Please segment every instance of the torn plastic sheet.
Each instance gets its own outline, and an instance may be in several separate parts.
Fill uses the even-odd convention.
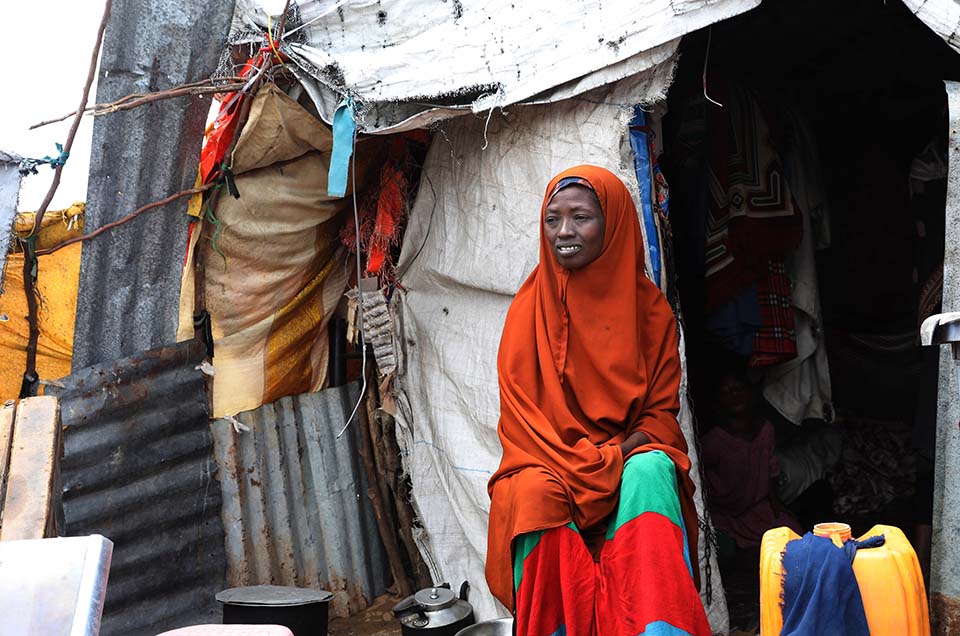
[[[956,51],[960,52],[960,5],[954,0],[904,0],[904,5],[941,38]]]
[[[363,132],[394,132],[423,126],[463,111],[481,112],[518,103],[559,101],[656,67],[674,56],[680,36],[755,8],[761,0],[579,0],[573,3],[537,3],[512,0],[428,2],[408,0],[299,1],[281,47],[303,74],[314,79],[308,90],[324,120],[329,123],[342,95],[350,95],[365,109],[358,125]],[[268,22],[265,12],[252,0],[238,3],[238,27],[255,34],[262,33]]]

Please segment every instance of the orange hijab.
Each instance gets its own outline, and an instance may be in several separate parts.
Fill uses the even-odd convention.
[[[680,496],[691,554],[696,556],[697,528],[686,443],[678,425],[680,368],[677,326],[670,306],[658,288],[645,275],[642,234],[634,204],[625,185],[610,171],[586,164],[565,171],[550,180],[541,209],[540,262],[521,287],[508,311],[499,349],[498,364],[501,410],[498,431],[503,450],[501,465],[488,484],[491,505],[487,576],[493,594],[512,609],[512,539],[521,534],[572,520],[583,530],[602,525],[617,503],[624,458],[618,445],[635,430],[642,430],[652,441],[636,451],[664,450],[676,464],[680,483]],[[557,263],[543,231],[543,215],[554,188],[561,179],[574,176],[585,179],[595,190],[605,217],[604,245],[598,258],[580,270],[569,271]],[[528,480],[509,479],[529,467],[549,481],[562,483],[568,511],[540,498]]]

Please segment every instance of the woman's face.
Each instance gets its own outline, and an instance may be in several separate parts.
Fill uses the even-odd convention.
[[[556,193],[550,201],[545,211],[544,222],[545,236],[558,263],[565,268],[572,270],[584,267],[595,260],[602,252],[605,227],[605,220],[599,203],[594,193],[585,187],[577,186],[568,186]]]

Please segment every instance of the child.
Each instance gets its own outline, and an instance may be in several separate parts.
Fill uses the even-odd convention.
[[[744,370],[734,368],[726,371],[718,383],[715,402],[716,425],[704,435],[701,441],[708,502],[715,527],[742,548],[759,546],[764,531],[776,527],[787,526],[802,534],[796,518],[783,507],[776,494],[776,479],[780,472],[775,453],[774,426],[759,413],[760,394],[748,379]]]

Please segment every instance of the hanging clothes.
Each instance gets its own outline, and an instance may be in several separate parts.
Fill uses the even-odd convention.
[[[829,245],[829,207],[815,142],[806,119],[794,108],[785,108],[784,114],[788,124],[782,151],[784,172],[802,214],[802,238],[798,248],[785,257],[785,267],[792,284],[791,302],[794,308],[797,355],[792,360],[766,369],[763,382],[764,399],[789,421],[799,425],[806,419],[819,419],[829,422],[833,420],[832,389],[824,334],[815,251]]]
[[[797,354],[794,315],[791,298],[791,284],[782,260],[773,258],[768,261],[767,270],[759,279],[757,285],[757,295],[760,312],[760,327],[753,338],[753,351],[749,361],[750,367],[766,367],[779,364],[795,358]]]
[[[729,300],[742,288],[768,276],[770,259],[781,259],[799,244],[802,231],[802,216],[795,202],[784,172],[781,159],[773,143],[773,131],[766,113],[752,93],[732,83],[717,82],[718,99],[725,107],[708,106],[707,113],[709,135],[710,205],[707,220],[706,249],[706,301],[708,312]]]
[[[762,325],[757,285],[753,284],[741,291],[732,299],[707,316],[705,325],[708,339],[723,348],[745,358],[750,358],[754,350],[754,340]]]

